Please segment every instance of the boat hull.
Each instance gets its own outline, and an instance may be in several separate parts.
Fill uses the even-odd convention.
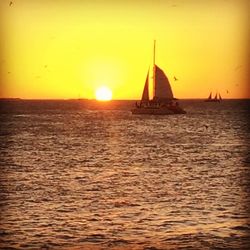
[[[182,114],[186,114],[186,112],[180,108],[176,109],[160,108],[150,108],[138,107],[140,108],[135,108],[131,110],[132,114],[145,115],[167,115]]]
[[[205,100],[205,102],[220,102],[222,100],[216,99],[213,99],[209,100]]]

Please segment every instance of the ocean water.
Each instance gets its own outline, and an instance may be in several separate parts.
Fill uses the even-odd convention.
[[[0,249],[141,249],[145,250],[170,249],[247,249],[250,244],[249,193],[250,186],[248,179],[250,164],[249,145],[250,141],[248,118],[250,101],[230,100],[219,103],[206,103],[201,100],[188,100],[181,102],[188,114],[169,116],[144,116],[132,115],[130,111],[133,101],[114,101],[106,103],[100,103],[93,101],[17,101],[2,101],[0,105],[1,122],[0,133],[1,142],[0,175],[1,209],[0,236]]]

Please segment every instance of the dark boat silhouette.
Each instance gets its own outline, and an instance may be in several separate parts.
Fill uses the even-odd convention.
[[[184,114],[186,113],[179,105],[177,101],[178,99],[174,98],[173,92],[169,81],[164,71],[155,64],[155,40],[154,42],[153,65],[153,97],[151,100],[149,97],[149,70],[148,72],[144,86],[142,97],[139,103],[136,102],[136,107],[130,111],[134,114],[144,114],[161,115]]]
[[[213,99],[212,94],[212,93],[211,91],[209,97],[204,101],[207,102],[221,102],[222,100],[220,93],[216,93]]]

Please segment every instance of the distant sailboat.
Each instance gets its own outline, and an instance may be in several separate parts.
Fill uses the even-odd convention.
[[[153,97],[150,101],[149,94],[149,70],[148,72],[144,86],[142,97],[140,103],[136,103],[136,107],[132,111],[133,114],[146,114],[160,115],[183,114],[187,113],[179,106],[178,102],[173,100],[177,100],[173,95],[172,89],[168,79],[163,70],[158,67],[155,63],[155,41],[154,43],[154,47],[153,68]]]
[[[222,99],[220,93],[216,93],[213,99],[212,97],[212,93],[211,91],[209,97],[204,101],[207,102],[218,102],[222,101]]]

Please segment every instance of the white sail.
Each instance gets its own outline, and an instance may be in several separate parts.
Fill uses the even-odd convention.
[[[170,83],[167,77],[163,71],[156,65],[155,66],[155,77],[154,96],[154,100],[173,100],[174,98]]]

